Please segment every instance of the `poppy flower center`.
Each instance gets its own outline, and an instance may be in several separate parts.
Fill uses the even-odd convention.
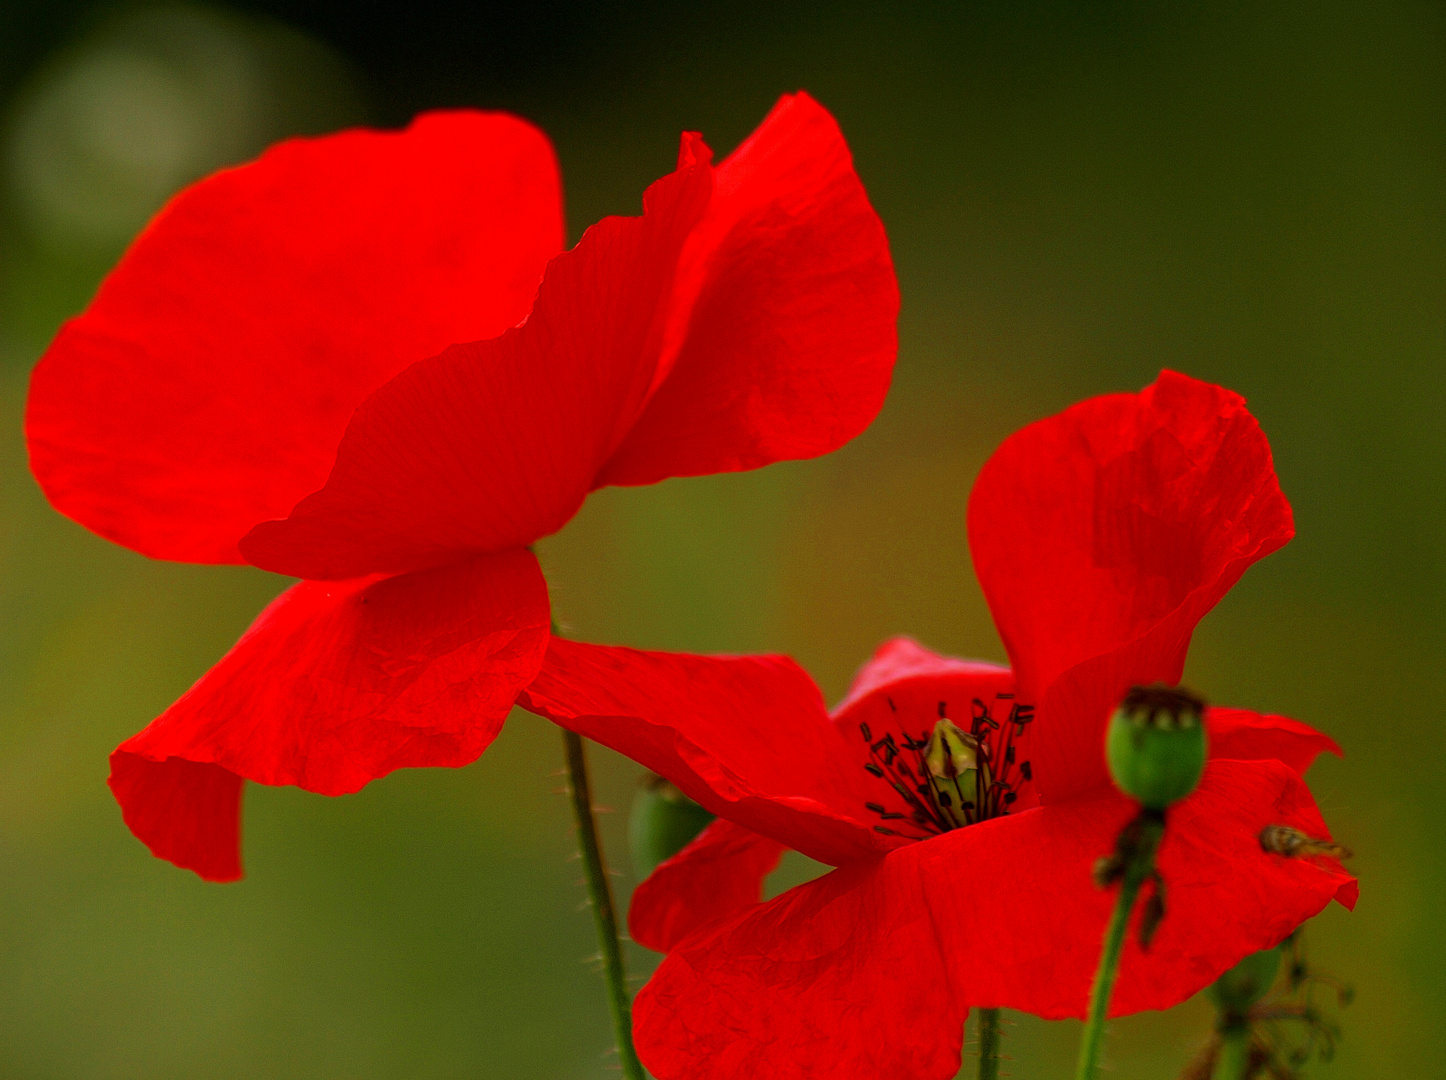
[[[1033,779],[1029,760],[1017,761],[1016,740],[1023,735],[1034,714],[1033,706],[1018,704],[1012,694],[998,694],[994,702],[973,698],[967,730],[947,717],[947,702],[939,702],[937,723],[915,735],[903,728],[899,734],[887,733],[877,738],[868,723],[858,725],[870,755],[864,769],[890,787],[903,802],[903,810],[876,802],[865,803],[866,808],[886,823],[873,826],[881,834],[920,840],[1008,813],[1018,799],[1020,787]],[[898,711],[891,697],[887,702],[895,715]],[[1001,718],[995,714],[1006,707],[1008,716]]]

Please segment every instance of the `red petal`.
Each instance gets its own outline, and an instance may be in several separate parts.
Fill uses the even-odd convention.
[[[959,1067],[960,1034],[966,1008],[1004,1006],[1051,1018],[1083,1015],[1114,894],[1093,888],[1089,873],[1135,808],[1120,796],[1048,806],[973,826],[832,873],[681,942],[634,1003],[637,1045],[645,1063],[658,1080],[721,1080],[760,1074],[778,1080],[895,1076],[947,1080]],[[1263,852],[1257,837],[1266,824],[1288,823],[1320,837],[1326,831],[1302,781],[1280,762],[1215,761],[1196,794],[1173,810],[1159,861],[1168,886],[1168,912],[1149,954],[1129,941],[1111,1011],[1116,1015],[1174,1006],[1249,953],[1273,945],[1354,881],[1333,863],[1286,859]]]
[[[759,902],[765,877],[775,869],[785,846],[720,818],[677,854],[656,868],[633,892],[629,910],[629,932],[634,942],[663,953],[695,930]]]
[[[1013,691],[1013,679],[1009,669],[988,662],[958,659],[933,652],[908,637],[900,636],[887,640],[859,670],[845,698],[834,710],[836,720],[846,723],[850,711],[870,697],[887,696],[895,691],[916,690],[925,699],[941,692],[946,698],[950,693],[960,696],[966,691],[987,695],[1000,691]]]
[[[667,374],[640,420],[599,479],[598,484],[646,484],[668,477],[750,469],[779,460],[812,457],[832,451],[861,432],[878,412],[888,387],[895,358],[898,290],[884,230],[855,172],[849,151],[833,118],[805,93],[783,98],[755,133],[718,167],[714,201],[682,254],[662,374]]]
[[[348,428],[326,486],[297,505],[287,519],[259,525],[241,543],[246,558],[264,568],[312,579],[347,578],[373,572],[398,572],[446,563],[470,553],[529,543],[560,528],[577,509],[644,402],[658,362],[665,311],[679,250],[710,198],[711,171],[706,162],[669,175],[648,189],[641,218],[608,218],[589,230],[575,248],[550,262],[528,322],[490,341],[458,346],[408,369],[361,404]]]
[[[648,652],[553,639],[538,677],[518,698],[525,708],[618,751],[666,777],[706,809],[819,860],[837,865],[897,844],[872,830],[865,803],[876,796],[863,770],[853,767],[854,751],[829,721],[818,689],[806,673],[788,658],[775,656],[716,657]]]
[[[324,482],[350,415],[364,397],[407,366],[450,345],[494,336],[526,316],[546,261],[562,248],[562,215],[557,167],[547,138],[526,122],[501,114],[455,112],[423,115],[404,132],[357,131],[279,144],[252,164],[221,172],[177,195],[132,246],[84,314],[65,326],[34,373],[27,419],[33,470],[56,507],[100,534],[154,557],[204,562],[240,562],[235,543],[257,522],[280,516]]]
[[[1296,720],[1275,714],[1262,714],[1240,709],[1211,707],[1206,715],[1211,757],[1247,760],[1262,759],[1277,759],[1303,775],[1321,752],[1328,752],[1343,758],[1343,752],[1334,739]]]
[[[1025,699],[1039,705],[1036,762],[1042,797],[1052,802],[1108,784],[1101,747],[1107,714],[1132,684],[1178,681],[1193,628],[1253,562],[1283,545],[1294,534],[1290,509],[1277,484],[1267,441],[1238,394],[1167,371],[1140,395],[1120,394],[1092,399],[1016,433],[985,463],[971,497],[967,522],[975,566]]]
[[[155,761],[120,750],[112,754],[109,783],[128,827],[156,855],[213,882],[230,882],[243,877],[240,854],[240,815],[243,778],[219,766],[191,761],[178,757]]]
[[[158,855],[216,881],[240,876],[237,825],[241,777],[267,784],[291,784],[326,795],[347,794],[400,767],[460,766],[475,760],[498,733],[520,689],[535,675],[546,647],[550,615],[544,582],[532,553],[516,549],[442,569],[380,580],[297,584],[271,604],[227,655],[170,709],[112,754],[112,786],[130,829]]]
[[[967,1002],[956,992],[952,968],[971,959],[984,960],[979,945],[950,932],[949,943],[961,949],[957,957],[945,953],[928,881],[915,867],[915,855],[955,835],[905,848],[881,860],[867,860],[840,869],[677,944],[633,1003],[635,1043],[645,1066],[657,1080],[735,1080],[742,1077],[766,1077],[770,1080],[876,1080],[895,1077],[911,1080],[948,1080],[958,1073]]]

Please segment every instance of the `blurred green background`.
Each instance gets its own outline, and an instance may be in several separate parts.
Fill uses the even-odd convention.
[[[1166,365],[1244,392],[1271,438],[1300,537],[1247,576],[1199,630],[1187,677],[1212,699],[1301,717],[1338,737],[1349,756],[1317,765],[1311,783],[1364,881],[1356,914],[1332,909],[1309,929],[1313,958],[1357,986],[1337,1061],[1310,1069],[1319,1078],[1446,1077],[1446,809],[1442,809],[1446,561],[1446,9],[1406,2],[1209,5],[1173,3],[702,5],[546,2],[514,5],[263,0],[229,8],[0,0],[0,978],[0,1075],[21,1079],[606,1077],[608,1033],[560,780],[557,731],[522,713],[474,767],[398,774],[343,800],[252,786],[246,805],[247,880],[220,888],[151,858],[124,828],[104,785],[107,752],[176,698],[232,641],[283,581],[260,572],[155,564],[106,544],[50,511],[27,474],[19,426],[28,369],[61,319],[78,310],[133,231],[174,187],[286,134],[364,122],[398,124],[422,107],[465,104],[513,109],[547,128],[563,161],[572,235],[606,212],[636,213],[643,185],[670,168],[681,128],[701,129],[721,153],[747,134],[781,92],[806,87],[837,114],[892,239],[904,296],[896,389],[872,430],[830,459],[599,495],[543,552],[560,618],[578,637],[665,649],[792,652],[835,698],[878,640],[902,631],[956,654],[1003,658],[970,568],[961,519],[972,478],[991,448],[1018,425],[1094,393],[1141,387]],[[1200,1002],[1116,1023],[1110,1054],[1119,1079],[1175,1076],[1206,1033],[1210,1010]],[[1014,1077],[1067,1076],[1079,1026],[1018,1019],[1005,1043]],[[625,812],[638,770],[597,752],[601,800]],[[620,812],[605,822],[622,889],[631,886]]]

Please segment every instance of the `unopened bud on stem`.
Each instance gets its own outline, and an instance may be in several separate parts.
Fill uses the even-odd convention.
[[[643,780],[634,798],[629,821],[629,839],[636,872],[640,875],[650,874],[656,866],[679,852],[714,820],[714,815],[692,800],[665,778],[650,773]]]
[[[1229,1017],[1239,1016],[1267,994],[1276,979],[1280,964],[1281,949],[1278,947],[1250,954],[1219,978],[1207,991],[1221,1013]]]

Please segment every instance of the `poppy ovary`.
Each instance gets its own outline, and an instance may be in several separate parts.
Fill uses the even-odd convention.
[[[936,809],[952,827],[959,828],[979,820],[993,785],[987,750],[976,736],[961,729],[950,720],[941,717],[934,726],[923,755],[923,760],[928,776],[929,794]]]
[[[1184,688],[1157,685],[1131,688],[1111,717],[1106,737],[1105,753],[1111,777],[1121,790],[1139,801],[1145,809],[1161,811],[1193,792],[1203,772],[1207,749],[1203,700]]]
[[[876,801],[865,802],[865,808],[888,824],[874,825],[876,832],[918,841],[1008,813],[1019,798],[1019,785],[1031,782],[1032,770],[1029,760],[1017,761],[1016,737],[1022,735],[1033,718],[1032,706],[1018,704],[1011,693],[996,696],[1010,705],[1007,721],[995,719],[987,702],[974,698],[971,707],[972,716],[968,732],[948,719],[948,702],[938,701],[936,723],[930,728],[885,733],[877,738],[867,721],[858,725],[869,753],[864,770],[891,788],[903,805],[892,809]],[[900,712],[892,698],[885,698],[892,714]]]

